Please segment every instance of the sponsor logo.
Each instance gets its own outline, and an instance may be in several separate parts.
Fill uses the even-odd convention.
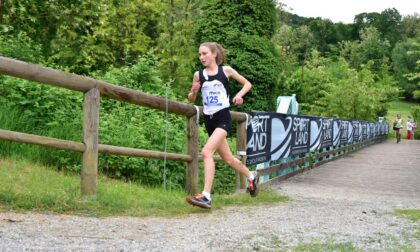
[[[252,117],[250,122],[252,130],[252,135],[250,139],[247,144],[249,149],[250,148],[255,152],[259,152],[265,150],[265,149],[267,145],[267,139],[268,141],[267,134],[268,134],[267,129],[269,119],[269,115],[260,115],[258,116]]]

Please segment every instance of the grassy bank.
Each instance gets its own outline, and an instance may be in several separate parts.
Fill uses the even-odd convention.
[[[420,210],[418,209],[397,209],[396,211],[395,209],[395,214],[402,217],[409,219],[413,221],[419,221],[420,219]]]
[[[132,183],[127,183],[102,177],[98,178],[97,196],[95,200],[83,200],[80,194],[80,178],[76,176],[65,175],[47,167],[20,160],[6,159],[1,158],[0,163],[0,210],[7,211],[34,211],[69,214],[96,216],[108,216],[112,215],[125,216],[170,216],[209,211],[188,205],[185,201],[186,192],[173,190],[167,191],[161,188],[148,188]],[[224,195],[214,195],[212,210],[219,209],[224,207],[263,204],[268,204],[286,201],[287,197],[278,195],[266,190],[262,190],[257,198],[252,198],[246,194]]]

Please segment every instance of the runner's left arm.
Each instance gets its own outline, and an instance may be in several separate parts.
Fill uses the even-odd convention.
[[[229,66],[227,66],[223,68],[223,69],[228,78],[232,78],[234,79],[243,86],[241,90],[236,94],[232,100],[234,104],[239,105],[243,104],[243,96],[247,94],[250,90],[252,88],[252,84],[244,77],[237,72],[236,70]]]

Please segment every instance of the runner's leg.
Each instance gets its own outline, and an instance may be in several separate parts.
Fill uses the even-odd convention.
[[[208,193],[210,194],[214,178],[215,170],[215,165],[213,155],[214,153],[224,141],[226,141],[227,132],[220,128],[216,128],[201,151],[204,163],[204,177],[205,181],[204,188],[204,192]]]
[[[227,141],[226,137],[220,144],[217,150],[217,151],[226,164],[227,164],[234,169],[242,174],[248,178],[251,176],[251,173],[247,167],[243,165],[241,161],[234,156],[232,154]]]

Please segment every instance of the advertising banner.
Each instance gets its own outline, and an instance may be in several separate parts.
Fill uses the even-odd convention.
[[[387,134],[389,126],[385,123],[376,123],[360,121],[353,121],[330,118],[313,117],[307,116],[289,115],[277,113],[261,112],[251,112],[247,127],[247,166],[276,160],[314,151],[324,148],[368,140],[378,136]]]

